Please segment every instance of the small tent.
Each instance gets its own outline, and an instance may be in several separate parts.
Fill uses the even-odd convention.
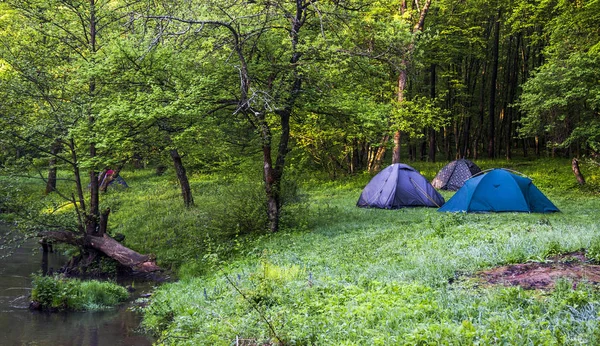
[[[389,166],[376,175],[365,187],[357,203],[357,207],[369,207],[391,209],[395,209],[407,207],[417,207],[421,206],[430,207],[440,207],[445,203],[444,199],[418,171],[408,165],[397,163]]]
[[[465,183],[443,207],[437,210],[441,212],[532,212],[539,213],[558,212],[559,210],[532,182],[529,178],[519,176],[503,169],[493,169],[488,172],[475,176],[465,182]]]
[[[431,183],[435,188],[445,190],[456,191],[462,187],[465,181],[481,171],[481,170],[476,164],[469,160],[465,159],[461,159],[450,162],[439,171]]]
[[[116,183],[120,185],[125,188],[127,188],[129,187],[125,180],[119,175],[111,181],[109,182],[108,186],[115,186],[114,183]]]
[[[100,173],[98,177],[99,179],[99,185],[101,189],[105,189],[111,186],[118,186],[114,184],[122,185],[120,186],[126,188],[128,188],[129,187],[125,180],[119,175],[117,174],[115,177],[115,171],[109,169]]]

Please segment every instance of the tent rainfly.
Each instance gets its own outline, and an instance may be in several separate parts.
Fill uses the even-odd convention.
[[[529,212],[540,213],[559,212],[559,210],[532,182],[529,178],[519,176],[503,169],[493,169],[488,172],[475,176],[468,180],[464,184],[445,205],[437,210],[441,212]]]
[[[431,183],[435,188],[445,190],[456,191],[462,187],[465,181],[481,171],[481,170],[476,164],[469,160],[465,159],[459,159],[449,163],[440,170],[432,181]]]
[[[389,166],[376,175],[365,187],[357,203],[357,207],[368,207],[390,209],[396,209],[408,207],[440,207],[445,203],[444,199],[431,185],[426,178],[413,168],[405,164],[397,163]]]

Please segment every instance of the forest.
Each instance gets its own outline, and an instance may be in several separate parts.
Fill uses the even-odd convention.
[[[144,312],[144,326],[160,344],[231,344],[240,335],[244,345],[275,345],[479,343],[590,344],[600,339],[597,312],[600,296],[593,285],[558,282],[553,292],[540,294],[521,288],[486,288],[460,276],[499,265],[521,263],[587,249],[591,263],[600,259],[600,227],[594,218],[600,184],[600,0],[325,0],[184,0],[2,0],[0,6],[0,220],[16,225],[17,234],[0,235],[0,247],[9,247],[27,237],[71,249],[72,259],[62,270],[65,275],[103,276],[102,265],[108,258],[129,274],[178,277],[179,281],[159,287]],[[419,207],[393,211],[355,208],[360,191],[375,174],[394,162],[412,165],[430,180],[445,163],[462,158],[473,160],[483,168],[507,167],[527,174],[563,212],[551,215],[477,214],[444,214]]]

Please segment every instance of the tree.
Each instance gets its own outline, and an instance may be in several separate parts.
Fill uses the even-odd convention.
[[[304,0],[298,0],[290,3],[251,2],[245,3],[223,1],[219,3],[204,3],[189,7],[193,12],[176,13],[176,7],[166,6],[164,11],[174,10],[172,14],[152,15],[147,17],[158,21],[156,30],[160,35],[159,41],[166,40],[168,36],[194,35],[206,43],[197,47],[201,50],[210,47],[219,47],[213,54],[202,53],[220,72],[228,75],[229,82],[217,95],[235,95],[235,97],[214,98],[214,104],[227,105],[227,117],[242,118],[254,127],[259,138],[262,155],[262,170],[266,195],[268,227],[271,232],[278,231],[280,214],[282,206],[282,183],[287,156],[290,149],[290,124],[293,116],[301,114],[300,100],[307,89],[308,77],[311,73],[311,60],[319,55],[319,49],[325,46],[326,29],[331,31],[336,14],[346,10],[336,4],[325,4]],[[235,64],[231,66],[230,57],[235,57]],[[232,77],[238,78],[238,82],[232,83]],[[231,89],[231,85],[237,85],[236,90]]]
[[[533,77],[524,84],[519,104],[525,115],[521,121],[522,126],[520,133],[525,137],[544,135],[549,137],[549,145],[553,148],[564,148],[579,152],[580,148],[587,150],[594,157],[600,152],[600,87],[597,82],[600,77],[600,34],[595,23],[600,19],[600,3],[596,1],[580,1],[576,2],[558,1],[552,9],[558,15],[547,23],[545,32],[549,37],[549,44],[544,51],[545,63],[533,73]]]
[[[107,234],[107,225],[110,209],[100,210],[98,172],[100,168],[111,162],[110,154],[101,146],[103,134],[110,133],[110,129],[100,127],[100,113],[108,91],[107,84],[101,83],[96,71],[102,58],[102,45],[119,36],[114,27],[121,20],[126,10],[140,1],[56,1],[8,1],[2,9],[11,18],[2,31],[2,57],[14,75],[18,76],[11,87],[21,88],[24,92],[15,96],[15,104],[35,105],[29,119],[21,117],[19,108],[10,106],[3,111],[11,115],[5,118],[7,134],[13,136],[37,155],[44,154],[70,167],[74,184],[74,193],[69,196],[69,192],[56,192],[73,205],[75,223],[68,221],[55,230],[44,230],[39,233],[41,237],[74,245],[80,248],[79,265],[84,267],[99,259],[101,255],[109,256],[125,267],[144,272],[159,270],[151,256],[142,255],[123,246]],[[89,170],[89,198],[85,198],[85,189],[80,170]],[[59,144],[66,148],[63,152],[51,149]],[[26,126],[25,120],[29,120],[34,126]]]
[[[423,31],[426,16],[431,5],[431,0],[427,0],[422,4],[422,8],[420,8],[419,1],[415,0],[414,7],[411,12],[407,12],[407,0],[401,0],[400,11],[402,16],[408,15],[414,23],[411,32],[412,38],[401,58],[399,75],[398,78],[398,91],[397,96],[398,108],[402,108],[404,106],[405,98],[405,92],[407,88],[407,82],[408,70],[410,67],[410,61],[414,53],[415,41],[417,35]],[[394,133],[394,147],[392,159],[392,163],[400,163],[401,131],[399,127]],[[417,13],[416,17],[411,13]]]

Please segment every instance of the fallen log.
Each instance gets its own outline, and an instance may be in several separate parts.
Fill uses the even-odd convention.
[[[76,246],[82,249],[92,249],[103,254],[135,272],[142,273],[148,273],[160,271],[162,270],[156,263],[152,255],[143,255],[123,245],[105,233],[97,236],[77,233],[69,231],[45,231],[39,233],[38,236],[44,239]]]
[[[86,237],[86,240],[92,248],[101,252],[125,266],[139,272],[152,272],[162,270],[156,263],[152,256],[139,254],[139,253],[124,246],[111,237],[104,233],[102,236],[90,236]]]
[[[38,237],[42,237],[42,241],[46,240],[52,240],[59,243],[63,243],[80,247],[84,246],[83,236],[82,238],[78,233],[71,231],[44,231],[38,233]]]

